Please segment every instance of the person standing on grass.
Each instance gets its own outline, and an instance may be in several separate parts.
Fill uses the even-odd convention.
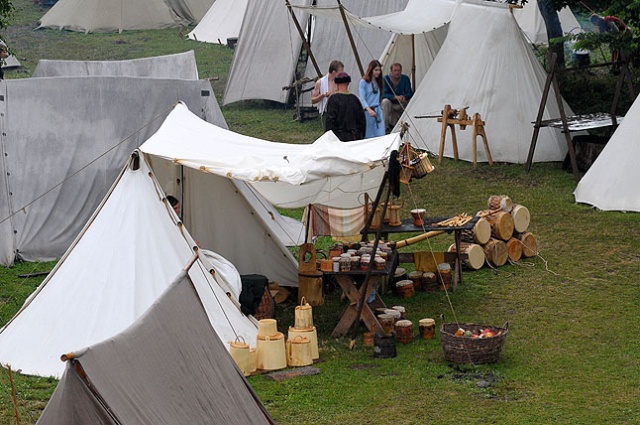
[[[316,82],[311,98],[312,104],[316,104],[322,119],[323,130],[326,131],[326,117],[324,114],[326,107],[328,97],[333,93],[337,91],[337,85],[335,82],[335,78],[338,73],[343,72],[344,66],[342,62],[338,60],[332,60],[329,67],[329,72],[319,79]]]
[[[365,138],[371,138],[385,135],[385,126],[383,120],[383,112],[381,106],[381,102],[383,95],[382,89],[383,85],[381,62],[374,60],[369,63],[366,73],[359,82],[359,94],[360,100],[363,106],[366,120],[366,129]]]
[[[384,98],[381,104],[384,116],[385,126],[386,132],[389,133],[397,123],[413,94],[410,80],[408,76],[402,73],[402,65],[398,63],[391,64],[390,73],[384,77]]]
[[[363,139],[366,131],[366,122],[362,105],[357,96],[349,92],[348,88],[351,78],[346,72],[338,73],[335,79],[338,89],[338,91],[330,96],[327,102],[326,115],[326,131],[332,131],[341,141],[345,142]]]

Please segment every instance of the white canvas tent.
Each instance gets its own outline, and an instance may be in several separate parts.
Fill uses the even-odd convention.
[[[313,203],[342,207],[353,207],[361,205],[363,192],[377,191],[384,172],[384,164],[391,152],[399,147],[399,133],[376,138],[344,143],[329,131],[311,144],[291,144],[272,142],[241,135],[203,121],[187,109],[184,105],[178,104],[157,132],[139,148],[146,154],[182,165],[203,174],[248,182],[251,187],[276,206],[294,208]],[[185,217],[185,221],[195,237],[199,238],[197,229]],[[230,258],[222,249],[214,246],[214,250]],[[235,257],[232,262],[238,266]]]
[[[38,62],[32,77],[89,76],[123,76],[157,78],[165,78],[197,80],[198,74],[194,51],[190,51],[176,54],[129,60],[115,61],[85,61],[51,60],[42,59]]]
[[[640,212],[640,191],[637,186],[640,179],[640,170],[636,163],[640,152],[640,98],[638,96],[627,113],[624,120],[616,130],[599,156],[579,182],[574,193],[577,202],[588,204],[605,211],[627,211]]]
[[[110,32],[128,30],[158,29],[191,25],[196,24],[205,14],[215,0],[69,0],[60,0],[41,18],[39,28],[50,28],[83,32]]]
[[[247,8],[248,0],[217,0],[211,7],[193,30],[188,35],[189,39],[202,42],[216,43],[226,45],[229,38],[238,38],[244,17]]]
[[[86,347],[112,337],[125,329],[141,316],[158,298],[193,255],[196,244],[174,213],[145,158],[135,152],[112,188],[78,237],[53,270],[17,313],[0,331],[0,363],[9,364],[27,374],[60,377],[65,366],[59,361],[60,354],[71,351],[76,347]],[[254,342],[258,331],[255,323],[241,313],[234,301],[234,290],[221,279],[215,280],[209,271],[216,268],[208,258],[201,255],[189,271],[189,277],[193,282],[208,318],[221,340],[228,342],[240,335],[248,342]]]
[[[273,423],[266,410],[225,350],[225,341],[218,338],[211,326],[197,294],[198,289],[185,272],[178,277],[144,315],[123,332],[109,339],[73,353],[73,358],[69,359],[63,376],[37,424],[41,425],[130,424],[238,424],[268,424]]]
[[[225,125],[209,81],[101,76],[15,79],[0,81],[0,123],[4,134],[0,141],[0,264],[11,265],[17,257],[28,261],[57,259],[64,253],[108,191],[130,153],[155,132],[178,99],[182,101],[203,119]]]
[[[536,45],[548,45],[548,38],[544,20],[538,7],[538,0],[530,0],[521,8],[517,8],[513,9],[513,14],[516,20],[529,42]],[[580,25],[570,8],[567,6],[558,11],[561,26],[564,34],[576,34],[582,32]]]
[[[409,138],[418,147],[438,152],[442,125],[434,118],[416,120],[415,115],[438,115],[446,103],[457,109],[468,106],[468,113],[479,113],[486,123],[485,128],[491,153],[494,161],[517,163],[526,162],[535,120],[538,112],[546,75],[506,5],[479,1],[465,1],[458,6],[450,23],[446,40],[413,97],[401,119],[410,122]],[[559,131],[551,128],[545,128],[540,130],[534,161],[555,161],[563,159],[567,149],[566,142]],[[472,161],[471,130],[463,131],[456,130],[460,159]],[[560,116],[555,102],[547,102],[544,119]],[[444,154],[448,157],[453,157],[451,137],[448,133]],[[484,149],[478,148],[478,161],[487,161]],[[566,107],[567,114],[571,114],[570,108]]]

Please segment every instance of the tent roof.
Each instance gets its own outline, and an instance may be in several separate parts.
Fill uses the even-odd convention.
[[[186,273],[181,273],[145,314],[124,331],[106,340],[74,353],[73,359],[68,361],[62,378],[39,420],[39,425],[123,424],[243,424],[268,424],[273,422],[226,350],[225,345],[214,332],[199,299],[196,286]]]
[[[530,0],[521,8],[513,8],[513,14],[518,24],[529,41],[533,44],[539,44],[548,45],[548,38],[545,23],[541,13],[538,7],[538,0]],[[563,33],[568,34],[575,34],[583,31],[580,25],[570,8],[567,6],[558,11],[558,14]]]
[[[399,134],[394,134],[372,139],[343,143],[329,131],[309,145],[277,143],[241,135],[205,122],[192,113],[183,104],[178,104],[155,134],[140,147],[142,151],[198,170],[248,182],[269,182],[281,185],[280,192],[290,192],[291,197],[298,192],[292,186],[305,186],[304,192],[308,195],[310,190],[317,190],[315,183],[336,186],[333,178],[352,177],[382,166],[385,158],[399,146]],[[289,206],[295,199],[288,199]],[[255,186],[260,192],[262,186]],[[271,200],[269,196],[263,193],[267,199]]]
[[[589,204],[601,210],[610,211],[629,211],[640,212],[640,192],[637,185],[640,180],[640,168],[636,165],[640,152],[640,95],[628,111],[623,121],[614,133],[599,156],[579,182],[574,193],[577,202]]]
[[[157,29],[189,25],[197,23],[204,15],[214,0],[138,0],[134,1],[126,0],[60,0],[41,18],[39,28],[51,28],[85,32],[105,32],[129,30]]]
[[[28,299],[18,313],[0,331],[0,363],[9,364],[27,374],[61,376],[64,366],[59,360],[60,354],[91,345],[112,337],[126,328],[143,314],[168,286],[193,255],[195,243],[164,198],[163,191],[155,180],[151,169],[142,156],[134,156],[76,240],[46,279]],[[210,261],[201,256],[189,270],[189,275],[194,284],[211,323],[219,337],[224,341],[234,340],[240,334],[248,342],[254,342],[257,332],[255,324],[243,315],[227,294],[209,272],[212,267]],[[138,158],[139,169],[132,167]]]
[[[401,119],[410,122],[409,134],[414,144],[434,152],[438,152],[442,125],[435,119],[415,119],[416,115],[437,115],[447,103],[457,109],[468,106],[468,114],[479,113],[485,122],[486,135],[493,160],[501,162],[522,163],[526,162],[535,120],[537,115],[546,78],[546,74],[521,32],[507,6],[491,2],[463,2],[456,10],[449,27],[447,36],[439,52],[413,97]],[[540,130],[534,161],[555,161],[563,159],[567,149],[565,140],[559,131],[549,128]],[[459,158],[472,161],[472,131],[457,131]],[[560,116],[555,102],[547,102],[544,117],[548,118]],[[453,157],[452,144],[448,135],[444,155],[448,157]],[[478,161],[488,160],[481,146],[478,150]]]
[[[190,50],[188,52],[145,58],[117,61],[84,61],[50,60],[43,59],[39,61],[33,73],[33,77],[83,76],[125,76],[198,80],[198,74],[194,51]]]
[[[239,37],[240,32],[245,13],[247,8],[248,0],[217,0],[211,7],[193,30],[187,35],[190,39],[203,42],[227,44],[227,38],[235,38]]]

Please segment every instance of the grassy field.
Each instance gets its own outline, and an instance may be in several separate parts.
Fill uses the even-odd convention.
[[[248,379],[278,424],[286,424],[640,424],[640,335],[638,328],[640,292],[636,277],[640,274],[640,214],[598,211],[585,205],[576,205],[572,192],[576,187],[572,175],[561,170],[560,163],[535,164],[528,174],[522,165],[482,164],[475,171],[470,163],[446,160],[434,173],[403,188],[405,218],[412,207],[423,207],[433,216],[473,213],[486,207],[487,198],[493,194],[506,194],[532,212],[531,230],[539,240],[539,256],[502,267],[464,273],[464,282],[455,293],[418,293],[411,299],[401,299],[389,294],[383,296],[387,305],[405,305],[410,321],[443,315],[449,320],[497,325],[509,322],[509,333],[500,362],[489,366],[453,366],[444,361],[440,340],[419,340],[399,347],[396,359],[374,359],[371,348],[359,344],[350,352],[347,339],[335,340],[329,337],[345,304],[337,290],[326,295],[326,305],[312,310],[320,341],[319,375],[274,382],[259,374]],[[6,78],[29,77],[39,59],[126,59],[195,50],[201,78],[210,78],[220,100],[233,53],[225,47],[181,40],[178,29],[117,34],[85,34],[33,29],[44,12],[29,0],[14,1],[17,8],[16,25],[6,32],[6,38],[25,69],[6,72]],[[231,130],[271,140],[299,143],[312,141],[322,132],[318,120],[300,124],[292,120],[292,108],[274,108],[258,101],[222,107]],[[8,321],[43,278],[24,278],[19,275],[50,270],[54,263],[20,263],[11,268],[0,268],[0,326]],[[56,385],[55,379],[30,377],[14,372],[19,410],[23,424],[34,424]],[[16,424],[8,376],[3,369],[0,374],[0,424]],[[290,300],[277,306],[277,316],[281,330],[292,324],[295,302]],[[453,241],[448,235],[410,246],[411,250],[443,250]],[[584,111],[594,107],[581,92]],[[477,385],[486,380],[490,386]]]

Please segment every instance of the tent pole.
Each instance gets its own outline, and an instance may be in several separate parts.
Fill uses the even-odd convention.
[[[345,28],[358,66],[360,73],[360,75],[364,75],[364,69],[356,47],[353,38],[344,10],[344,6],[342,4],[340,0],[337,0]]]
[[[411,34],[412,52],[412,88],[415,93],[416,87],[416,65],[415,44],[415,34]]]
[[[290,13],[294,23],[298,32],[301,37],[304,47],[307,51],[310,59],[316,71],[318,78],[322,78],[322,73],[318,65],[312,52],[309,44],[307,41],[303,31],[296,17],[289,0],[285,0],[286,5]]]

